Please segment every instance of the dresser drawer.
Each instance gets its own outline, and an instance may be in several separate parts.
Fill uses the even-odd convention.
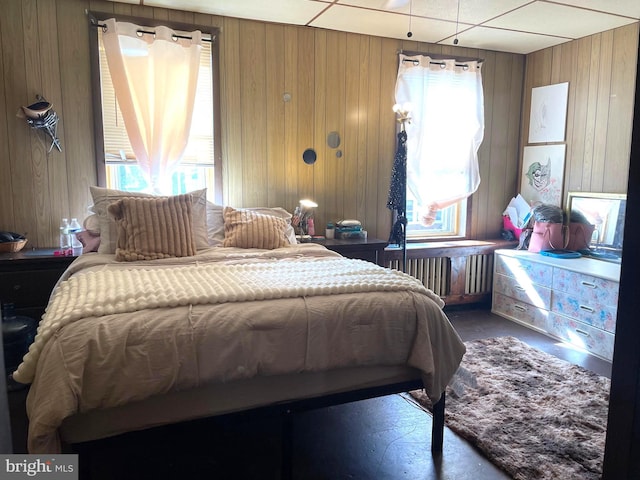
[[[608,360],[612,360],[615,335],[582,323],[574,319],[555,313],[551,313],[548,324],[548,333],[559,338]]]
[[[545,309],[536,307],[527,303],[520,301],[499,293],[494,292],[493,296],[492,311],[497,314],[505,316],[511,319],[543,331],[545,331],[549,312]]]
[[[553,289],[558,291],[570,293],[593,305],[603,305],[615,307],[617,308],[619,283],[617,282],[579,273],[558,268],[554,268],[553,277]]]
[[[520,284],[531,283],[547,287],[551,287],[553,278],[553,267],[543,264],[528,261],[517,258],[500,255],[496,255],[495,262],[495,272],[510,277],[516,278]]]
[[[11,272],[0,272],[0,300],[3,302],[14,303],[16,308],[45,306],[48,302],[51,291],[61,275],[64,269],[48,269],[46,270],[27,270]]]
[[[494,290],[498,293],[540,308],[551,309],[551,289],[537,284],[526,281],[522,282],[517,278],[510,277],[499,273],[494,276]]]
[[[552,294],[552,311],[566,316],[608,332],[615,333],[615,327],[617,315],[616,307],[606,305],[587,299],[581,298],[580,292],[567,293],[554,290]]]

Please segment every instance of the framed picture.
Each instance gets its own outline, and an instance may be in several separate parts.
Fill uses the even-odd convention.
[[[534,88],[532,90],[529,131],[529,143],[538,143],[561,142],[565,141],[565,133],[569,82]]]
[[[521,182],[521,195],[532,207],[542,203],[561,206],[562,196],[566,145],[560,145],[528,146],[524,147],[523,168]]]

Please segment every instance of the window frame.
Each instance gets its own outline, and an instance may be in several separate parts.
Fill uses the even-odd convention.
[[[214,203],[223,204],[221,128],[219,29],[209,26],[168,21],[163,21],[151,18],[138,17],[110,14],[103,12],[89,12],[90,21],[89,32],[90,47],[92,98],[94,130],[94,145],[95,151],[97,186],[107,187],[107,176],[106,172],[107,164],[105,156],[103,121],[102,116],[102,103],[98,40],[98,24],[109,18],[114,18],[118,21],[129,22],[151,28],[165,26],[175,30],[186,31],[200,30],[202,34],[211,38],[212,73],[213,125],[213,139]]]
[[[460,220],[460,232],[464,229],[464,234],[437,233],[425,234],[420,235],[416,234],[411,235],[407,233],[406,240],[406,244],[419,244],[452,240],[465,240],[471,238],[470,231],[472,224],[471,216],[472,212],[472,196],[466,198],[466,213],[461,210],[465,207],[459,206],[459,215],[464,216],[464,221]]]

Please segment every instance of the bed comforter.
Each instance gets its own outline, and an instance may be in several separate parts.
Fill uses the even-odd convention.
[[[442,311],[443,301],[411,276],[363,261],[343,258],[319,245],[307,244],[272,250],[248,250],[218,247],[206,250],[193,257],[137,262],[116,262],[113,255],[82,255],[71,265],[54,290],[34,343],[13,378],[31,385],[27,400],[29,423],[28,445],[30,453],[55,453],[61,450],[58,429],[64,419],[78,412],[113,407],[178,390],[193,389],[203,385],[263,376],[322,371],[356,366],[405,365],[420,369],[427,394],[436,401],[457,369],[464,352],[464,345]]]

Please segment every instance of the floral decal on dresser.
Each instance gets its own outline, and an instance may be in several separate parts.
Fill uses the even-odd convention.
[[[498,272],[516,279],[520,284],[533,283],[543,286],[551,287],[553,278],[553,268],[547,265],[524,261],[517,258],[505,257],[499,257],[498,262],[496,267]]]
[[[604,358],[611,359],[613,355],[614,338],[614,334],[606,332],[602,330],[585,325],[581,322],[561,315],[553,314],[549,318],[548,325],[549,333],[566,341],[571,344],[583,349],[590,351]]]
[[[586,301],[607,306],[617,306],[618,300],[618,283],[566,270],[555,268],[553,275],[553,288],[564,292],[571,293]]]
[[[568,294],[561,292],[554,291],[552,295],[552,310],[556,312],[569,316],[585,323],[609,332],[614,332],[617,314],[615,307],[610,307],[592,299],[579,298],[580,292],[573,294]]]

